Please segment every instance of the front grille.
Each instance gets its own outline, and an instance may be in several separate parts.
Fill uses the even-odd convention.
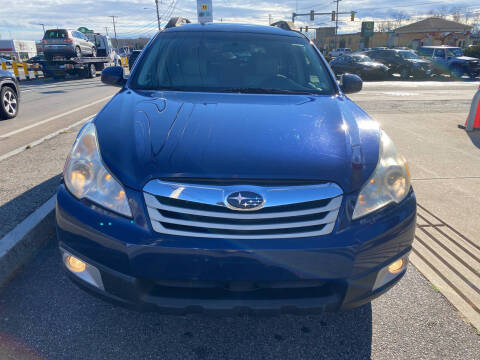
[[[342,199],[342,190],[334,183],[325,183],[314,185],[274,187],[245,185],[209,185],[186,183],[176,183],[158,180],[153,180],[144,187],[144,195],[152,227],[156,232],[173,235],[209,238],[248,239],[291,238],[325,235],[332,232],[337,218]],[[264,208],[250,212],[231,209],[225,205],[225,199],[229,194],[243,191],[261,194],[265,201]]]

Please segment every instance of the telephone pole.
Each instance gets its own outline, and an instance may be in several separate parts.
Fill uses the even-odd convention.
[[[116,30],[115,19],[116,18],[119,16],[109,16],[111,17],[113,22],[114,32],[116,47],[118,50],[118,42]]]
[[[338,26],[339,8],[339,2],[342,0],[337,0],[333,1],[336,2],[335,25],[335,48],[336,50],[338,48],[337,44],[338,44],[337,38],[338,40]]]
[[[269,25],[273,24],[272,23],[272,15],[270,14],[268,14],[269,18]]]
[[[108,27],[105,27],[106,35],[107,36],[109,36],[108,31]]]
[[[160,17],[159,12],[158,0],[155,0],[156,10],[157,18],[158,26],[158,30],[161,31]]]

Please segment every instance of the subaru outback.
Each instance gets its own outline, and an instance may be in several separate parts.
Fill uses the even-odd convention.
[[[344,94],[361,90],[361,78],[345,73],[339,85],[320,51],[303,35],[294,31],[268,26],[211,23],[206,25],[190,24],[168,28],[158,33],[140,55],[130,77],[125,79],[122,67],[109,67],[102,72],[102,82],[120,87],[119,91],[99,113],[81,129],[68,156],[57,198],[56,216],[60,251],[67,274],[80,286],[107,299],[139,309],[153,309],[176,313],[200,312],[307,312],[344,310],[364,304],[390,289],[405,273],[415,229],[416,203],[407,164],[389,137],[374,120]]]

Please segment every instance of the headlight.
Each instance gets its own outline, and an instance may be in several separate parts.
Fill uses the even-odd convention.
[[[356,219],[379,209],[393,202],[398,204],[407,196],[410,189],[410,175],[407,162],[397,151],[393,143],[382,129],[380,136],[380,148],[379,161],[375,170],[367,182],[360,191],[354,210],[352,219]]]
[[[128,217],[132,216],[131,212],[125,192],[122,186],[108,171],[102,161],[100,154],[95,126],[90,121],[81,131],[77,138],[67,159],[64,170],[64,179],[66,186],[71,193],[79,199],[86,198],[108,209]]]

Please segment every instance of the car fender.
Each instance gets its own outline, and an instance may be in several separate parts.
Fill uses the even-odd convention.
[[[8,85],[12,87],[13,87],[17,95],[17,100],[21,99],[20,98],[20,93],[18,84],[13,80],[11,79],[6,78],[0,80],[0,90],[4,85]]]

